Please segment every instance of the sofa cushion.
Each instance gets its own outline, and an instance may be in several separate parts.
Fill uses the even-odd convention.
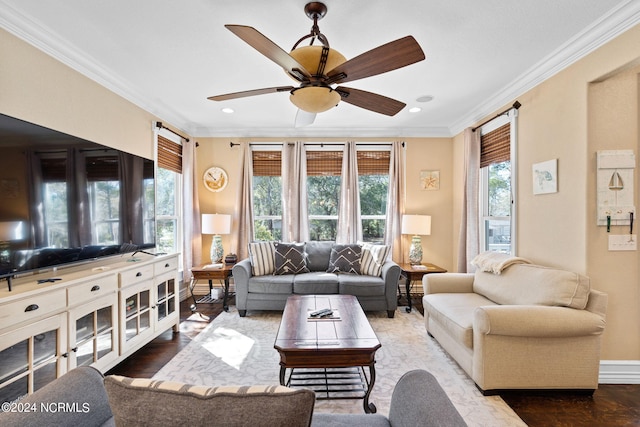
[[[252,269],[252,275],[254,276],[271,275],[275,270],[275,242],[251,242],[248,247],[250,260]]]
[[[304,273],[295,275],[293,286],[293,292],[296,294],[337,294],[339,291],[338,283],[339,285],[338,275],[334,273],[322,272],[315,271],[315,272]]]
[[[331,251],[329,266],[326,272],[335,273],[341,273],[360,274],[362,247],[357,244],[333,244]]]
[[[437,321],[453,337],[459,342],[471,349],[473,348],[473,321],[474,311],[477,307],[496,304],[488,299],[475,293],[438,293],[423,296],[423,306],[425,314]]]
[[[304,273],[308,272],[305,249],[305,243],[285,243],[277,242],[275,245],[275,275]]]
[[[308,241],[305,246],[305,250],[307,254],[307,266],[311,272],[318,271],[326,272],[328,269],[333,242],[329,241]]]
[[[391,247],[388,245],[377,245],[369,243],[362,243],[361,269],[360,270],[362,275],[381,276],[382,271],[382,267],[388,257]]]
[[[146,379],[137,379],[118,376],[107,376],[105,380],[105,386],[117,426],[152,425],[182,425],[186,423],[190,425],[261,426],[310,426],[315,400],[315,393],[307,389],[293,389],[281,386],[206,387],[175,382]]]
[[[339,274],[339,293],[341,294],[359,296],[381,296],[385,295],[386,288],[385,281],[380,277],[367,276],[348,274]]]
[[[295,275],[267,275],[263,276],[254,276],[249,278],[247,287],[249,293],[278,294],[291,294],[293,290],[293,283]]]
[[[474,292],[482,295],[499,304],[562,306],[580,309],[585,309],[590,291],[590,283],[589,278],[573,272],[531,264],[516,264],[505,269],[498,275],[479,271],[475,273],[473,288]]]

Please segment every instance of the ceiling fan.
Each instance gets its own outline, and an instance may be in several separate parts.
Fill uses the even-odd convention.
[[[253,27],[238,25],[224,25],[232,32],[262,54],[283,68],[291,78],[299,82],[299,86],[279,86],[212,96],[208,100],[221,101],[278,92],[289,92],[291,101],[299,110],[296,119],[296,126],[313,123],[316,113],[324,112],[336,106],[341,100],[358,107],[390,116],[397,114],[406,104],[384,96],[366,91],[335,85],[380,74],[410,65],[425,59],[423,51],[412,36],[407,36],[380,46],[349,60],[337,51],[329,47],[328,39],[320,31],[317,21],[326,15],[327,7],[322,2],[309,2],[304,8],[306,15],[314,21],[310,34],[300,37],[289,54]],[[310,45],[298,47],[305,39],[310,39]],[[313,45],[317,39],[321,45]]]

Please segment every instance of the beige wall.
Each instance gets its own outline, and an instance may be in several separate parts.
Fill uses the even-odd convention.
[[[0,56],[2,63],[0,67],[0,113],[15,117],[82,138],[148,158],[154,158],[152,121],[157,118],[119,96],[73,70],[25,42],[0,29]]]
[[[432,216],[432,235],[423,237],[424,261],[439,265],[449,270],[453,268],[451,255],[453,249],[451,244],[453,175],[452,170],[452,146],[450,138],[408,138],[406,142],[407,179],[405,212],[412,214],[428,214]],[[223,167],[229,176],[229,184],[222,192],[214,193],[207,191],[202,182],[198,183],[201,213],[221,213],[232,214],[235,210],[242,155],[241,147],[237,146],[231,148],[229,143],[244,141],[232,138],[197,138],[199,145],[197,149],[197,168],[199,177],[211,166]],[[419,189],[419,170],[439,170],[441,175],[440,191],[424,191]],[[203,261],[207,262],[212,236],[203,236]],[[235,241],[229,236],[223,236],[225,251],[234,250]],[[369,138],[371,139],[356,139],[357,142],[388,142],[393,139]],[[286,139],[254,139],[250,142],[281,142]],[[408,252],[410,238],[406,237],[403,243],[403,252]],[[327,138],[321,140],[327,142],[336,141],[343,142],[348,138]]]
[[[638,273],[638,252],[608,252],[605,228],[596,226],[595,185],[595,152],[604,149],[632,149],[638,153],[638,69],[629,69],[640,60],[640,25],[632,29],[521,96],[518,123],[518,181],[517,254],[541,264],[562,267],[591,276],[592,287],[609,293],[607,324],[603,342],[602,360],[640,360],[640,277]],[[558,158],[558,194],[532,195],[532,164]],[[463,138],[458,134],[454,139],[454,162],[457,182],[462,180]],[[461,200],[460,187],[456,187],[453,200]],[[612,233],[623,234],[623,227],[615,227]],[[459,215],[459,202],[454,202],[454,211]],[[607,132],[614,133],[614,137],[604,136]]]

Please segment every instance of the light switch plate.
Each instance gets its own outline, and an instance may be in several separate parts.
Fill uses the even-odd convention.
[[[633,251],[637,250],[637,235],[609,235],[608,246],[609,251]]]

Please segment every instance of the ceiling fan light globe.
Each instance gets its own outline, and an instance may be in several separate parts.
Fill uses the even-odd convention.
[[[310,113],[318,113],[326,111],[332,108],[338,104],[341,98],[337,92],[328,87],[305,87],[296,90],[290,95],[290,99],[293,104],[300,109]]]
[[[314,75],[316,74],[319,67],[322,50],[322,46],[305,46],[294,49],[289,54],[310,73]],[[339,52],[334,49],[329,49],[329,52],[324,70],[324,74],[341,64],[346,62],[346,58]]]

